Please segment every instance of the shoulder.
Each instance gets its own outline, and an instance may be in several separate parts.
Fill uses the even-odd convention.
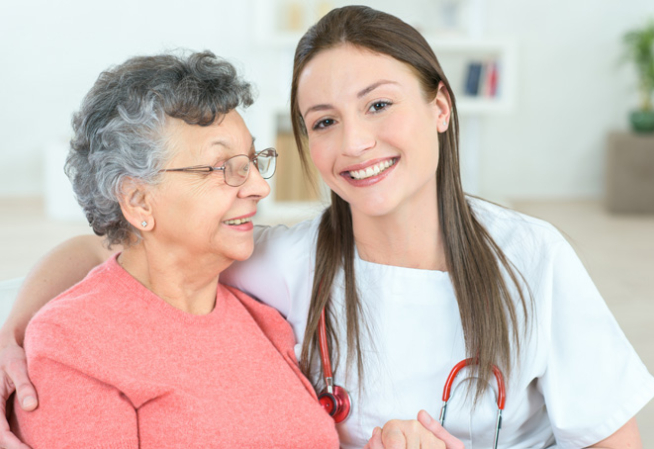
[[[117,276],[116,263],[113,258],[88,273],[86,278],[48,303],[31,320],[26,330],[25,342],[26,350],[31,357],[44,356],[58,358],[63,353],[69,353],[92,347],[91,342],[108,341],[113,333],[121,333],[115,318],[123,313],[125,303],[122,299],[128,294],[127,289],[122,286],[120,275]],[[80,341],[90,342],[90,344],[80,345]],[[106,325],[112,323],[111,327]]]
[[[557,228],[544,220],[529,216],[479,198],[467,197],[468,202],[473,214],[478,221],[486,230],[496,243],[503,251],[516,254],[531,253],[535,252],[541,255],[548,253],[560,244],[565,244],[566,240]]]
[[[320,217],[310,220],[304,221],[291,227],[281,225],[269,227],[256,226],[254,237],[254,251],[248,260],[241,262],[236,262],[220,275],[220,281],[226,284],[234,286],[263,301],[272,305],[284,313],[288,313],[288,306],[278,302],[277,297],[291,295],[295,285],[312,275],[315,256],[316,241]]]
[[[227,285],[219,284],[219,288],[223,290],[223,293],[236,299],[267,337],[279,350],[293,348],[295,340],[291,327],[288,323],[276,309],[258,301],[239,289]]]
[[[281,321],[285,321],[284,320],[276,309],[266,305],[235,287],[220,283],[218,288],[223,291],[221,293],[226,296],[235,299],[251,315],[256,318],[259,317],[264,320],[272,319],[275,320],[278,316]]]
[[[302,251],[315,245],[320,220],[320,216],[313,219],[306,220],[290,227],[284,225],[270,226],[256,226],[254,240],[257,248],[254,252],[262,252],[269,249],[284,248],[288,250],[297,250]]]
[[[246,262],[239,264],[268,263],[276,266],[280,263],[291,263],[312,253],[315,247],[320,220],[320,216],[313,219],[307,220],[290,227],[284,225],[270,226],[259,226],[255,227],[255,233],[254,237],[255,247],[253,254]]]

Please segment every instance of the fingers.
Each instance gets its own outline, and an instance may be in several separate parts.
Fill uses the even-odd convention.
[[[14,385],[19,404],[26,411],[34,410],[38,404],[36,392],[28,377],[27,370],[27,366],[23,349],[17,346],[14,348],[7,348],[1,356],[5,359],[3,364],[6,378],[4,383],[7,384],[5,389],[1,391],[0,402],[6,402],[9,396],[13,391],[10,385]]]
[[[375,427],[373,431],[372,436],[368,442],[364,447],[364,449],[384,449],[383,443],[381,437],[381,428],[377,427]]]
[[[15,343],[11,343],[4,346],[0,352],[0,449],[30,449],[28,445],[23,444],[16,436],[12,434],[7,419],[7,402],[14,391],[16,391],[18,401],[22,408],[27,411],[31,411],[37,407],[37,396],[34,388],[30,382],[27,373],[27,368],[24,350]]]
[[[1,398],[9,398],[14,390],[13,384],[4,372],[2,374],[3,379],[0,383],[0,449],[30,449],[28,445],[23,444],[16,436],[12,434],[7,419],[7,410],[12,408],[10,402],[7,408],[7,400]]]
[[[19,440],[8,430],[0,432],[0,449],[32,449],[23,443]]]
[[[420,449],[415,447],[415,445],[410,446],[406,437],[404,428],[406,427],[405,422],[398,420],[391,420],[384,425],[381,432],[381,438],[384,449]]]
[[[418,421],[436,437],[444,443],[446,449],[466,449],[463,443],[444,429],[437,420],[433,419],[429,413],[422,409],[418,414]]]
[[[445,445],[441,440],[436,437],[417,420],[391,420],[384,425],[381,434],[383,446],[386,449],[445,449]]]

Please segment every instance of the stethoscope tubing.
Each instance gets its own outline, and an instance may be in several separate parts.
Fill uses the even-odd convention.
[[[472,358],[467,358],[456,364],[451,371],[444,386],[442,399],[443,403],[440,413],[439,420],[440,424],[444,427],[447,406],[449,401],[453,384],[456,377],[461,370],[467,366],[473,365],[477,365],[478,361]],[[506,395],[504,378],[501,371],[496,365],[492,366],[493,373],[496,379],[498,391],[497,400],[498,411],[497,415],[494,439],[494,449],[498,448],[499,435],[502,424],[502,415],[505,405]]]
[[[333,418],[336,424],[343,421],[349,416],[351,409],[351,400],[348,392],[344,388],[334,384],[333,379],[333,375],[329,353],[325,320],[325,311],[323,307],[319,320],[318,331],[319,345],[324,378],[326,389],[319,394],[319,402],[323,407]]]

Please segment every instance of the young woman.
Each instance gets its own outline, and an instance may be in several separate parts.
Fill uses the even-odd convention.
[[[460,184],[458,153],[458,122],[454,95],[428,43],[416,30],[393,16],[366,7],[352,6],[333,10],[304,35],[295,53],[290,110],[297,143],[305,162],[308,154],[332,192],[332,204],[320,217],[293,227],[259,228],[255,236],[255,252],[249,261],[233,266],[221,278],[278,309],[292,325],[298,342],[295,348],[303,370],[318,390],[328,389],[321,401],[336,416],[342,447],[363,447],[375,426],[392,418],[413,418],[421,408],[438,415],[444,386],[454,366],[465,366],[454,379],[444,424],[447,431],[467,446],[525,448],[538,447],[641,447],[634,415],[654,396],[654,381],[618,327],[574,251],[552,225],[464,195]],[[87,241],[77,239],[54,253],[34,272],[47,276],[45,286],[31,279],[4,330],[6,354],[0,360],[6,365],[22,356],[15,342],[31,312],[59,287],[77,281],[79,274],[61,268],[57,261],[80,251],[86,265],[98,263],[109,255]],[[6,374],[20,384],[18,398],[28,397],[23,368]]]

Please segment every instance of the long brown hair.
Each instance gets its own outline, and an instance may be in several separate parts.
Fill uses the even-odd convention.
[[[467,202],[461,185],[458,150],[459,124],[453,92],[431,47],[420,33],[397,17],[363,6],[348,6],[333,10],[307,31],[298,44],[295,54],[291,93],[291,108],[293,131],[303,165],[308,166],[306,151],[307,131],[298,106],[298,80],[307,63],[320,52],[346,43],[392,57],[410,66],[416,74],[427,97],[434,99],[441,81],[449,94],[452,108],[451,123],[446,132],[439,134],[440,159],[437,171],[437,196],[440,224],[445,244],[446,264],[459,307],[467,356],[478,360],[477,376],[481,379],[474,392],[475,403],[485,391],[492,373],[492,364],[498,365],[509,378],[512,366],[511,343],[516,345],[515,354],[519,354],[518,313],[503,274],[504,270],[516,288],[527,322],[527,304],[519,281],[521,277],[483,226],[476,219]],[[319,227],[314,278],[310,307],[301,356],[301,369],[316,385],[320,382],[311,371],[317,351],[317,327],[322,308],[326,309],[326,321],[332,361],[338,358],[339,347],[333,323],[330,295],[336,273],[342,268],[345,277],[346,337],[348,367],[356,360],[360,380],[364,377],[360,341],[363,314],[361,302],[357,293],[354,268],[355,245],[350,205],[332,191],[332,204],[323,214]]]

